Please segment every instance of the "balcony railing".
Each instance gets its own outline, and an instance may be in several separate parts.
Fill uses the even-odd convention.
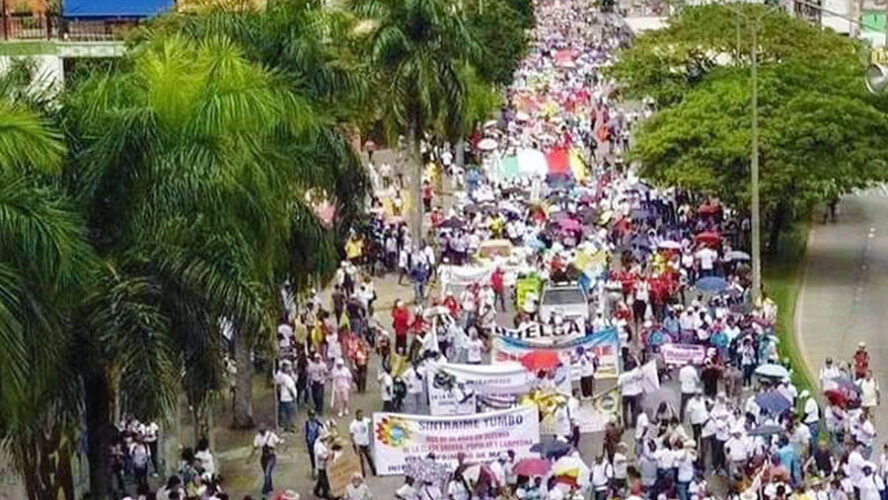
[[[139,26],[144,21],[140,18],[115,18],[93,19],[64,18],[58,15],[46,14],[18,14],[8,13],[3,15],[0,25],[0,32],[3,40],[59,40],[82,41],[98,41],[119,40],[123,38],[127,32]]]

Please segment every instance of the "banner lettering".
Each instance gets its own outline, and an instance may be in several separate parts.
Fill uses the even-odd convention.
[[[665,363],[671,365],[682,365],[690,363],[696,365],[700,365],[704,363],[706,358],[706,350],[704,346],[687,344],[665,344],[660,347],[660,350],[663,355]]]
[[[571,360],[571,378],[578,381],[581,376],[581,365],[577,362],[581,352],[592,351],[598,358],[598,369],[596,373],[596,378],[616,378],[619,373],[619,338],[616,329],[612,328],[560,343],[522,340],[496,334],[492,338],[492,360],[494,364],[520,360],[527,353],[538,350],[556,350],[562,358]]]

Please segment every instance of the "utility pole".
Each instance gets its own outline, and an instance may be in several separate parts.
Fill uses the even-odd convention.
[[[752,297],[754,305],[758,303],[761,291],[761,242],[760,219],[759,182],[758,104],[757,100],[757,39],[758,21],[753,26],[751,50],[751,77],[752,83],[751,96],[752,118],[751,141],[751,198],[752,268]]]

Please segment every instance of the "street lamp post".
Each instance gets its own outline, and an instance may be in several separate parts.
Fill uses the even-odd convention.
[[[757,304],[760,298],[761,286],[761,239],[760,216],[759,183],[758,105],[757,92],[758,83],[757,78],[757,31],[758,27],[756,22],[753,27],[751,54],[751,106],[752,110],[751,149],[751,228],[752,246],[751,250],[752,270],[752,294],[753,304]]]

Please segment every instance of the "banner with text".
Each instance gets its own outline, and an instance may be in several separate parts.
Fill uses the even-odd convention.
[[[528,393],[535,378],[519,363],[512,362],[493,365],[444,364],[430,365],[427,378],[431,415],[463,415],[476,413],[476,397],[482,397],[487,400],[500,401],[508,407],[518,396]]]
[[[409,462],[425,459],[429,453],[435,453],[437,460],[456,466],[458,453],[464,453],[467,462],[487,462],[495,459],[499,453],[514,449],[516,460],[534,456],[529,449],[540,441],[539,411],[533,406],[523,406],[512,409],[469,416],[441,417],[386,413],[373,413],[373,448],[375,464],[380,475],[400,475]]]
[[[663,344],[660,348],[661,353],[663,354],[664,362],[669,365],[682,365],[689,364],[700,365],[704,363],[706,358],[706,349],[703,345],[681,344]]]
[[[598,358],[598,369],[596,373],[596,378],[616,378],[619,374],[619,338],[616,329],[611,328],[589,335],[560,343],[545,344],[499,335],[492,336],[492,362],[496,364],[520,360],[522,356],[530,352],[540,350],[556,350],[563,359],[569,358],[572,369],[571,376],[573,380],[580,380],[580,365],[577,361],[581,351],[592,351]]]

